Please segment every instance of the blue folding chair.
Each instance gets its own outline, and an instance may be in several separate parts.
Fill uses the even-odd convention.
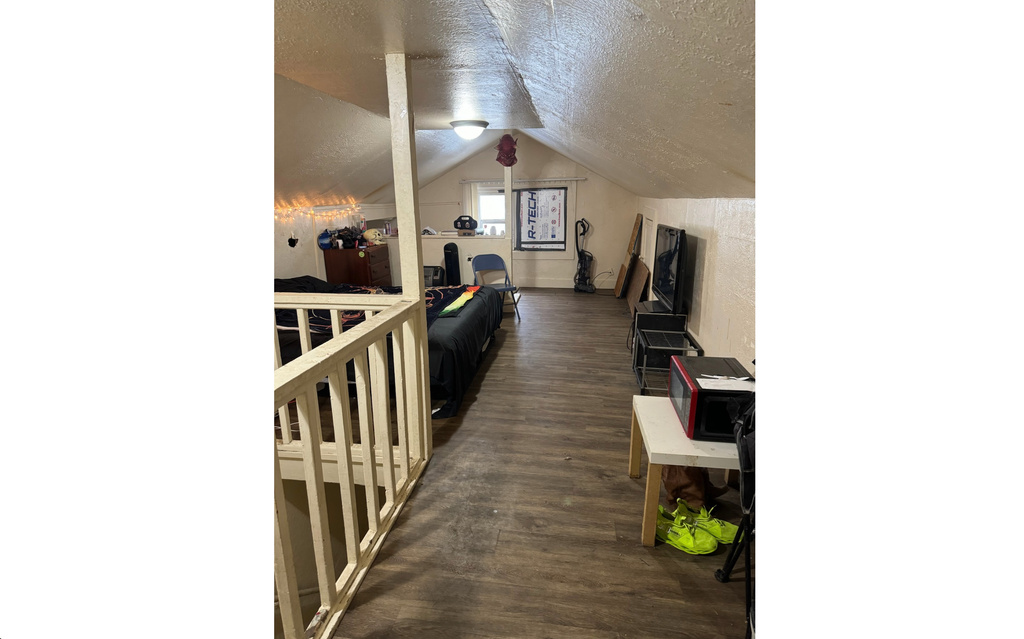
[[[511,293],[515,312],[518,319],[521,319],[518,310],[518,305],[516,294],[518,289],[512,284],[503,259],[499,255],[493,254],[484,254],[473,257],[472,262],[472,267],[474,275],[474,285],[485,285],[493,288],[502,294],[503,305],[506,293]],[[500,271],[504,273],[504,283],[487,284],[479,274],[485,271]]]

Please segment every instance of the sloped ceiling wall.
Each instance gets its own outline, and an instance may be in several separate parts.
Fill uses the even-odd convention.
[[[390,124],[386,115],[379,115],[279,76],[275,76],[275,208],[305,207],[360,202],[393,202],[392,167]],[[426,184],[484,148],[494,145],[502,133],[490,130],[474,141],[463,140],[450,131],[416,131],[418,173],[421,184]]]
[[[518,130],[638,195],[657,198],[754,197],[754,8],[752,0],[661,2],[654,0],[453,0],[434,2],[407,0],[279,0],[275,3],[276,143],[276,206],[304,206],[354,201],[388,201],[392,181],[384,54],[403,51],[410,57],[419,178],[421,186],[494,142],[506,130]],[[490,121],[490,129],[479,139],[468,143],[451,132],[449,120],[470,118]]]

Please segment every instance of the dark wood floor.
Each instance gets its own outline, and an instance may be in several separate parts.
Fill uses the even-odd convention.
[[[640,479],[628,478],[627,461],[632,396],[637,392],[627,347],[630,319],[625,300],[568,290],[530,289],[523,291],[518,322],[509,307],[494,343],[458,416],[434,422],[434,456],[341,623],[334,637],[634,637],[735,638],[744,637],[744,591],[742,561],[731,583],[721,584],[712,575],[723,563],[729,546],[721,546],[714,555],[691,556],[663,543],[647,549],[640,542],[646,457]],[[738,524],[737,492],[729,490],[715,514]],[[721,484],[721,472],[711,476]]]

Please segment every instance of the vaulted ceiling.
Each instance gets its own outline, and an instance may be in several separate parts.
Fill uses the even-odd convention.
[[[528,136],[640,196],[660,198],[754,197],[754,0],[275,0],[275,199],[278,207],[381,201],[391,198],[391,150],[384,54],[403,51],[410,58],[418,172],[421,186],[489,146],[507,130]],[[450,129],[450,120],[483,119],[491,124],[479,139],[465,142]]]

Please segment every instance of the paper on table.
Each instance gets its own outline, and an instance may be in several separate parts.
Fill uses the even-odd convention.
[[[723,379],[705,378],[697,377],[695,380],[701,388],[709,390],[744,391],[755,392],[754,382],[749,380],[735,380]]]

